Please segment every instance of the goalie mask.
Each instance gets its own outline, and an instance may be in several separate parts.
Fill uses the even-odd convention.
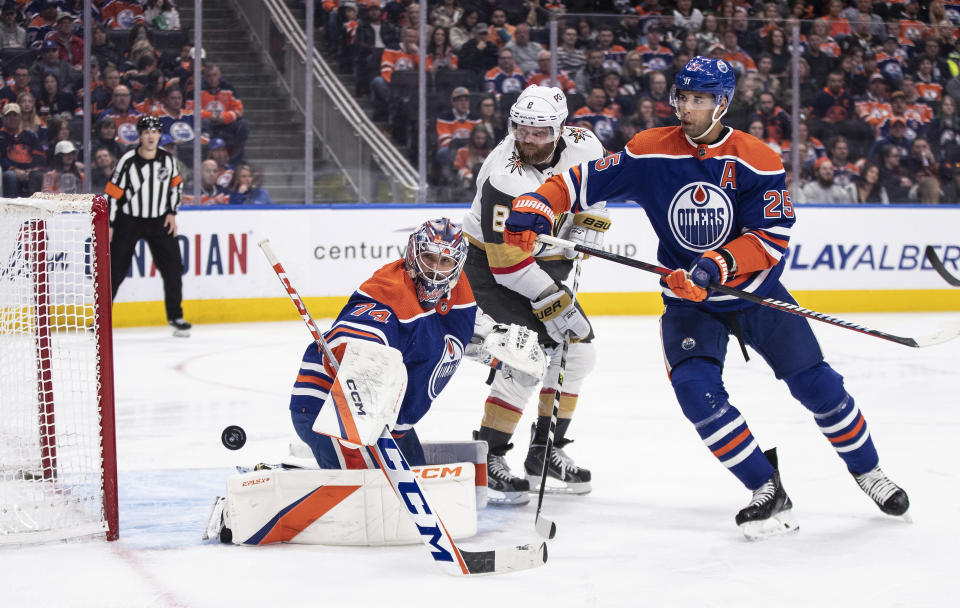
[[[518,141],[541,145],[553,143],[554,147],[559,139],[568,114],[566,98],[561,88],[531,85],[522,92],[510,109],[509,133]]]
[[[453,289],[459,278],[466,260],[467,248],[460,224],[454,223],[446,217],[425,222],[410,235],[404,260],[405,269],[415,285],[418,300],[424,309],[432,308]]]

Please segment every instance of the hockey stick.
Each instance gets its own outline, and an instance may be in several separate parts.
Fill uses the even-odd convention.
[[[399,500],[406,510],[432,558],[446,573],[457,576],[500,573],[539,567],[547,561],[547,543],[522,545],[482,551],[470,551],[458,548],[437,514],[430,506],[416,477],[386,426],[375,443],[366,447],[393,488]],[[339,368],[339,363],[318,329],[316,324],[273,251],[268,239],[263,239],[259,245],[325,357],[335,371]]]
[[[557,387],[555,391],[555,395],[544,453],[544,461],[541,476],[535,520],[535,527],[540,536],[552,540],[556,534],[556,523],[542,515],[542,507],[545,491],[549,460],[553,447],[558,417],[564,373],[570,341],[570,337],[568,333],[564,338],[562,346]],[[574,263],[574,278],[572,289],[575,296],[577,294],[580,275],[580,265],[582,256],[577,256]]]
[[[709,289],[788,313],[805,317],[881,339],[912,347],[925,347],[949,341],[960,336],[960,326],[955,324],[944,327],[934,333],[916,338],[899,336],[861,326],[786,302],[764,297],[716,283],[710,283]],[[593,256],[636,268],[662,276],[668,276],[672,270],[628,257],[581,245],[565,240],[546,235],[540,235],[536,238],[543,243],[560,246]]]
[[[937,273],[950,285],[956,287],[960,287],[960,279],[951,274],[946,268],[942,260],[937,255],[933,246],[928,245],[925,249],[925,256]]]

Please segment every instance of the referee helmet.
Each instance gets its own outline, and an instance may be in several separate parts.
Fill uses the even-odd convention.
[[[141,133],[147,130],[151,130],[162,131],[162,125],[158,118],[150,115],[143,115],[137,121],[137,132]]]

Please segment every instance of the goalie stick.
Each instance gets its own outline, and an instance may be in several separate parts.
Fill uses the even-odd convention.
[[[790,303],[764,297],[717,283],[710,283],[709,289],[788,313],[802,316],[825,323],[892,342],[915,348],[935,345],[957,338],[960,334],[960,326],[949,325],[931,334],[915,338],[898,336],[852,323]],[[565,240],[546,235],[538,235],[537,240],[547,244],[563,247],[606,260],[636,268],[662,276],[668,276],[672,270],[628,257],[581,245]]]
[[[390,483],[419,533],[432,558],[446,573],[456,576],[491,574],[534,568],[543,565],[547,559],[547,543],[521,545],[480,551],[471,551],[459,548],[447,531],[439,517],[430,506],[416,477],[386,426],[375,443],[365,447]],[[336,372],[339,366],[338,362],[299,295],[291,283],[271,247],[268,239],[263,239],[259,245],[325,357]]]
[[[950,285],[956,287],[960,287],[960,279],[950,273],[946,268],[943,261],[938,257],[933,246],[928,245],[925,249],[925,256],[937,273]]]

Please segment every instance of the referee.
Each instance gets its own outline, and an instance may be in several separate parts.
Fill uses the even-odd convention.
[[[127,277],[137,241],[145,239],[163,281],[166,315],[175,336],[188,337],[191,324],[183,320],[182,303],[182,279],[183,265],[177,237],[176,213],[181,201],[182,180],[174,156],[159,147],[162,125],[156,117],[146,115],[138,118],[139,145],[122,156],[112,177],[104,190],[110,201],[110,226],[112,291],[115,298],[121,283]]]

